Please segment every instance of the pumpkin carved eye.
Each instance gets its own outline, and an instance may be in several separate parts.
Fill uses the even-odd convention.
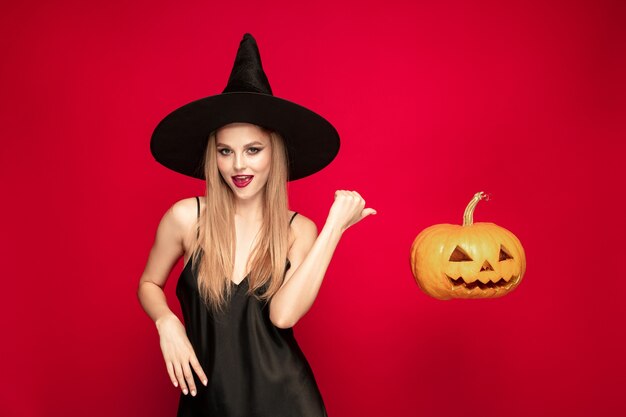
[[[503,261],[509,259],[513,259],[513,258],[509,253],[507,249],[502,245],[500,247],[499,257],[499,261]]]
[[[457,245],[450,257],[449,260],[451,262],[456,262],[473,261],[473,260],[461,247]]]

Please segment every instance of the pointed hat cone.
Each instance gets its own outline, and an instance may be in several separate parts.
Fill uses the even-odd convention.
[[[272,95],[272,91],[266,75],[263,69],[257,44],[254,38],[247,32],[241,41],[229,79],[226,87],[222,93],[247,91]]]

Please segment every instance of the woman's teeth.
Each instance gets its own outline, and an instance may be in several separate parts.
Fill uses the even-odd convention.
[[[252,174],[247,176],[232,176],[234,184],[239,187],[244,187],[248,185],[252,179],[253,178]]]

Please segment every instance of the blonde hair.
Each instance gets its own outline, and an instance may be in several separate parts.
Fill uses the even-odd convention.
[[[220,174],[217,164],[216,130],[209,135],[204,160],[204,170],[206,181],[206,204],[198,220],[199,237],[192,244],[192,269],[197,268],[197,276],[199,293],[205,304],[214,314],[223,312],[232,295],[234,283],[230,280],[233,274],[235,253],[234,196],[232,191]],[[264,220],[245,269],[250,271],[248,278],[248,294],[267,303],[282,285],[284,279],[289,239],[287,183],[288,179],[288,159],[283,139],[278,133],[260,127],[269,136],[271,147],[271,160],[269,173],[265,188],[265,195],[262,208]],[[264,287],[260,295],[255,292]]]

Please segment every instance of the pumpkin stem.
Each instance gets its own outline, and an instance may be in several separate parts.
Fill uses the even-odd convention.
[[[490,200],[490,195],[485,193],[481,191],[475,194],[472,200],[470,201],[465,210],[463,220],[463,226],[468,226],[473,224],[473,214],[476,206],[481,199]]]

